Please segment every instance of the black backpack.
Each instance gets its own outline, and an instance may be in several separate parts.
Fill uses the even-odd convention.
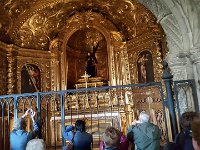
[[[182,131],[176,136],[175,141],[176,144],[180,146],[179,147],[182,149],[180,150],[194,150],[192,143],[192,134],[190,130],[185,130],[187,131]]]

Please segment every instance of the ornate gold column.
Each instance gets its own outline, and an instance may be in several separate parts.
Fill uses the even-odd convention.
[[[59,61],[56,54],[54,53],[55,52],[51,53],[51,89],[55,91],[59,91],[61,87],[60,84],[60,70]]]
[[[7,91],[7,67],[8,66],[7,59],[7,54],[6,47],[7,45],[1,42],[0,43],[0,82],[1,80],[0,85],[0,95],[6,95]]]
[[[112,62],[112,67],[114,67],[114,69],[112,69],[112,75],[116,76],[114,77],[116,85],[122,85],[129,84],[130,82],[130,75],[129,70],[128,57],[127,52],[126,43],[122,41],[122,35],[118,32],[111,32],[111,37],[112,41],[111,45],[113,46],[113,58],[114,60]],[[114,83],[114,81],[111,82]]]
[[[121,57],[122,71],[122,85],[126,85],[131,83],[130,78],[130,72],[128,59],[127,48],[125,45],[127,43],[123,42],[121,46],[122,46],[121,49],[122,49],[121,53]]]
[[[15,64],[16,66],[16,61],[13,50],[12,51],[12,47],[8,50],[7,59],[8,63],[7,76],[7,94],[11,94],[16,93],[16,79],[15,81],[16,77],[16,68]]]
[[[58,61],[62,58],[60,58],[61,52],[58,50],[61,49],[61,45],[62,41],[60,39],[56,38],[57,39],[52,40],[50,44],[49,49],[51,52],[51,90],[52,90],[56,91],[61,90],[61,78],[60,61]]]

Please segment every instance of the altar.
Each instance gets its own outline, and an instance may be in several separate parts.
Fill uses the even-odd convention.
[[[84,77],[86,76],[83,76],[83,79],[79,79],[75,85],[75,87],[76,89],[81,88],[87,88],[96,87],[107,86],[108,84],[108,82],[101,77],[91,77],[91,78],[88,76]]]
[[[116,112],[109,113],[108,111],[108,113],[104,113],[92,114],[92,117],[91,114],[77,115],[73,115],[73,117],[69,116],[65,116],[65,126],[71,125],[75,125],[75,123],[77,119],[81,119],[86,121],[86,130],[87,132],[92,134],[93,137],[94,147],[95,148],[99,147],[99,141],[101,138],[101,137],[107,126],[113,126],[117,128],[120,128],[120,113]],[[56,138],[57,145],[61,145],[62,143],[62,130],[61,117],[60,116],[52,117],[51,116],[50,122],[50,126],[53,131],[57,131],[51,133],[51,145],[53,145],[55,144],[55,140],[54,139]]]

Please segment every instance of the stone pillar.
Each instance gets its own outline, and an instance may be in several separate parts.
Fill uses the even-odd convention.
[[[199,107],[197,108],[200,108],[200,48],[194,48],[191,50],[191,54],[190,56],[191,60],[193,63],[194,77],[196,85],[197,94],[198,100],[198,105]]]

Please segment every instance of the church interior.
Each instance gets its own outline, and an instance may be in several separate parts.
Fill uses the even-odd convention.
[[[79,118],[84,118],[87,122],[88,129],[95,139],[97,146],[104,128],[109,125],[115,126],[126,134],[127,128],[134,119],[138,117],[139,112],[146,110],[151,114],[152,121],[162,129],[162,145],[168,140],[173,140],[173,128],[170,121],[170,110],[163,102],[168,92],[165,90],[163,61],[167,61],[172,75],[171,81],[178,81],[172,85],[178,89],[174,93],[178,110],[176,114],[177,118],[183,111],[199,111],[200,101],[200,93],[199,88],[200,84],[200,19],[200,2],[196,0],[187,1],[183,0],[71,0],[1,0],[0,5],[2,9],[0,14],[0,93],[1,129],[1,149],[7,149],[9,145],[9,134],[12,129],[15,117],[20,116],[30,107],[35,109],[44,126],[42,130],[44,139],[50,150],[53,146],[57,150],[62,144],[62,132],[63,126],[73,123]],[[187,80],[187,88],[179,88],[182,83],[178,82]],[[29,119],[28,124],[28,131],[32,127]],[[192,89],[189,80],[193,80],[192,85]],[[193,89],[197,93],[194,95]]]

